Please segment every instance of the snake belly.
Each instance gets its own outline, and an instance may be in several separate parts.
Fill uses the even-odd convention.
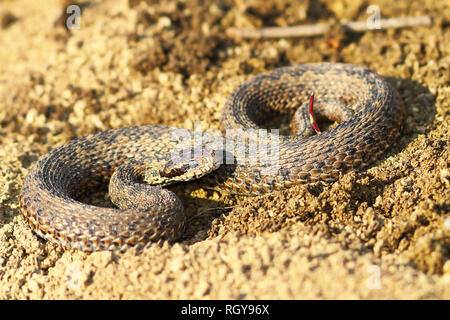
[[[334,127],[314,136],[277,136],[277,152],[267,157],[270,170],[263,170],[260,162],[248,162],[243,155],[235,154],[233,164],[226,164],[200,179],[209,187],[229,193],[253,195],[291,187],[298,184],[320,181],[330,182],[337,180],[339,174],[366,166],[388,147],[399,134],[404,111],[399,95],[383,77],[365,67],[336,63],[314,63],[281,68],[255,76],[242,84],[229,96],[223,110],[221,124],[223,134],[231,129],[244,131],[260,129],[265,120],[273,113],[291,115],[314,93],[317,100],[332,101],[346,104],[354,112],[353,116]],[[163,240],[173,241],[181,237],[184,227],[183,206],[179,200],[167,197],[163,194],[155,198],[154,205],[149,211],[98,207],[78,201],[79,197],[89,191],[107,184],[115,169],[129,162],[169,161],[172,150],[178,145],[173,139],[174,127],[148,125],[113,129],[74,139],[52,150],[37,161],[24,180],[20,201],[21,212],[30,226],[39,236],[66,247],[90,251],[123,249],[134,245]],[[328,114],[333,113],[333,103],[324,107]]]

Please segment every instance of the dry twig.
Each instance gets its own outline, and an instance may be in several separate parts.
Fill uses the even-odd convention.
[[[325,24],[303,25],[288,27],[270,27],[258,29],[258,30],[242,28],[229,28],[226,35],[236,38],[257,39],[266,38],[264,39],[277,38],[308,37],[323,35],[328,33],[333,25],[324,23]],[[341,23],[341,27],[345,30],[351,32],[364,32],[370,30],[376,30],[394,28],[400,28],[420,26],[428,26],[432,24],[432,20],[430,16],[423,16],[419,17],[407,17],[384,19],[380,19],[380,23],[379,28],[369,28],[366,21],[361,21],[345,22]]]

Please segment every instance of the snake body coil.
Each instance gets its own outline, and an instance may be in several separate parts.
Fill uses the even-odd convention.
[[[200,179],[216,189],[239,194],[258,194],[314,181],[335,181],[340,173],[365,166],[387,147],[398,136],[403,116],[403,106],[396,91],[381,76],[366,68],[347,64],[329,63],[316,63],[282,68],[256,76],[238,87],[228,99],[223,111],[222,130],[233,129],[257,129],[274,113],[291,115],[308,100],[310,92],[315,93],[319,115],[341,121],[338,125],[317,135],[305,137],[301,133],[291,136],[279,136],[277,158],[270,159],[271,173],[266,175],[261,168],[261,163],[241,162],[238,155],[233,155],[238,161],[231,165],[224,165]],[[141,243],[163,239],[174,240],[182,234],[184,223],[183,207],[179,199],[168,190],[157,188],[150,193],[149,207],[143,210],[137,206],[118,209],[92,206],[75,200],[88,190],[106,185],[116,169],[130,162],[142,164],[156,162],[163,163],[170,160],[172,151],[178,144],[172,139],[176,128],[161,126],[140,126],[109,130],[78,138],[54,149],[42,157],[30,171],[24,182],[20,200],[21,212],[33,230],[42,237],[67,247],[86,250],[121,249]],[[138,202],[142,200],[142,195],[134,189],[129,196]],[[127,187],[119,185],[120,191],[127,194]],[[138,183],[138,189],[147,188]]]

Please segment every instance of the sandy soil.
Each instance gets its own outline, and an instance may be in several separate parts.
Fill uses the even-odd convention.
[[[344,38],[331,34],[325,38],[264,41],[240,41],[227,38],[224,31],[229,27],[281,26],[338,20],[366,20],[368,2],[360,0],[324,1],[300,1],[297,6],[285,1],[222,1],[200,7],[201,1],[132,1],[108,1],[90,2],[84,6],[80,29],[67,32],[63,26],[65,5],[60,2],[4,1],[0,2],[0,284],[0,299],[113,299],[243,298],[298,299],[305,298],[348,299],[353,298],[450,299],[450,194],[449,147],[450,9],[447,1],[369,1],[381,8],[382,17],[432,15],[434,26],[410,29],[369,32]],[[365,171],[348,173],[332,185],[298,186],[286,191],[253,198],[232,197],[192,187],[177,190],[186,205],[189,224],[185,238],[173,245],[154,245],[140,251],[86,253],[66,250],[37,238],[26,225],[18,210],[18,200],[23,179],[34,162],[50,149],[75,137],[111,128],[143,124],[163,124],[191,128],[200,120],[206,128],[218,128],[221,108],[226,98],[237,85],[253,75],[284,65],[314,61],[339,61],[366,65],[387,77],[398,90],[406,105],[406,118],[401,136],[378,161]],[[105,204],[103,193],[94,197]]]

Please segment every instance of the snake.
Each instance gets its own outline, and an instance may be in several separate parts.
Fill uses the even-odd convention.
[[[164,185],[176,183],[188,183],[194,179],[209,188],[231,194],[256,195],[289,188],[295,185],[317,182],[330,183],[339,179],[341,174],[366,167],[388,147],[400,133],[404,114],[404,106],[398,93],[385,78],[367,67],[344,63],[322,62],[285,66],[253,76],[237,87],[228,97],[223,107],[219,132],[205,133],[195,144],[195,131],[163,125],[145,125],[111,129],[76,138],[49,151],[34,164],[24,179],[19,202],[20,212],[37,236],[68,248],[90,251],[105,250],[120,250],[139,245],[145,246],[158,241],[177,241],[182,237],[186,221],[182,201]],[[315,115],[335,123],[318,134],[311,132],[311,119],[305,111],[312,92],[315,98]],[[115,206],[101,207],[86,203],[81,200],[84,195],[101,188],[109,188],[110,197]],[[292,119],[292,134],[283,134],[266,124],[275,119]]]

